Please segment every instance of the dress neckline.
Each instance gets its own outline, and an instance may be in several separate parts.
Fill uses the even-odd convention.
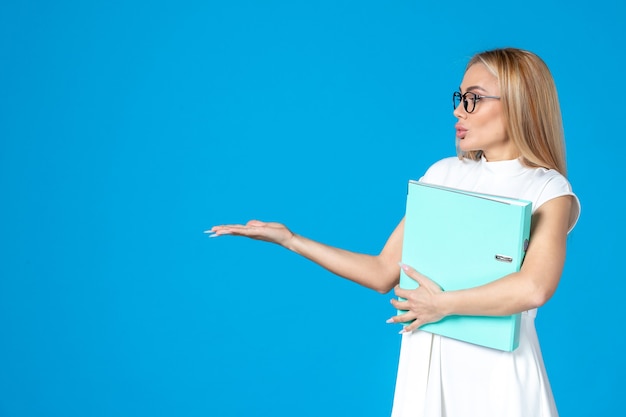
[[[500,175],[513,176],[521,174],[527,170],[528,168],[522,164],[520,158],[516,158],[511,160],[493,161],[487,161],[484,156],[481,156],[480,165],[489,171]]]

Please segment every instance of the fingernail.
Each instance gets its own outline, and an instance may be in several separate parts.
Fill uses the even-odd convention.
[[[402,330],[397,333],[401,335],[408,333],[404,328]]]
[[[220,236],[216,233],[213,233],[208,236],[210,238],[214,238]]]
[[[395,323],[393,319],[391,318],[387,320],[386,319],[386,323],[393,324],[391,323]]]
[[[405,264],[401,262],[399,262],[399,266],[405,271],[409,270],[408,269],[408,266]]]

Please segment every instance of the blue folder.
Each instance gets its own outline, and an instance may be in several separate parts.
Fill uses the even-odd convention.
[[[512,273],[519,271],[528,245],[532,204],[528,201],[486,194],[471,192],[414,181],[410,181],[408,187],[402,256],[403,263],[411,266],[437,283],[445,291],[469,288],[485,284]],[[505,351],[513,351],[519,344],[520,313],[509,316],[448,316],[438,322],[423,325],[419,329],[467,342]],[[400,287],[410,289],[416,288],[418,284],[401,270]]]

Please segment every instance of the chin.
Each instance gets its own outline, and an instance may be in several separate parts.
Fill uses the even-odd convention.
[[[462,139],[457,141],[457,146],[460,151],[465,152],[478,151],[481,149],[477,149],[474,147],[470,146],[470,144],[466,142]]]

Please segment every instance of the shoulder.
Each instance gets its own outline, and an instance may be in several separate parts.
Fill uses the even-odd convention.
[[[566,194],[573,193],[571,184],[569,182],[565,177],[556,170],[540,168],[535,170],[535,176],[539,179],[538,183],[541,184],[542,192],[548,194]]]
[[[450,156],[452,157],[447,157],[440,160],[436,162],[429,167],[427,172],[442,170],[465,166],[465,165],[470,164],[476,163],[476,161],[472,161],[464,158],[459,158],[455,156]]]
[[[535,209],[540,207],[546,202],[562,196],[570,196],[572,200],[569,223],[569,232],[573,229],[580,216],[581,206],[580,201],[574,192],[570,183],[565,177],[556,170],[539,168],[534,170],[534,175],[536,180],[535,184],[539,185],[538,197],[535,203]]]

